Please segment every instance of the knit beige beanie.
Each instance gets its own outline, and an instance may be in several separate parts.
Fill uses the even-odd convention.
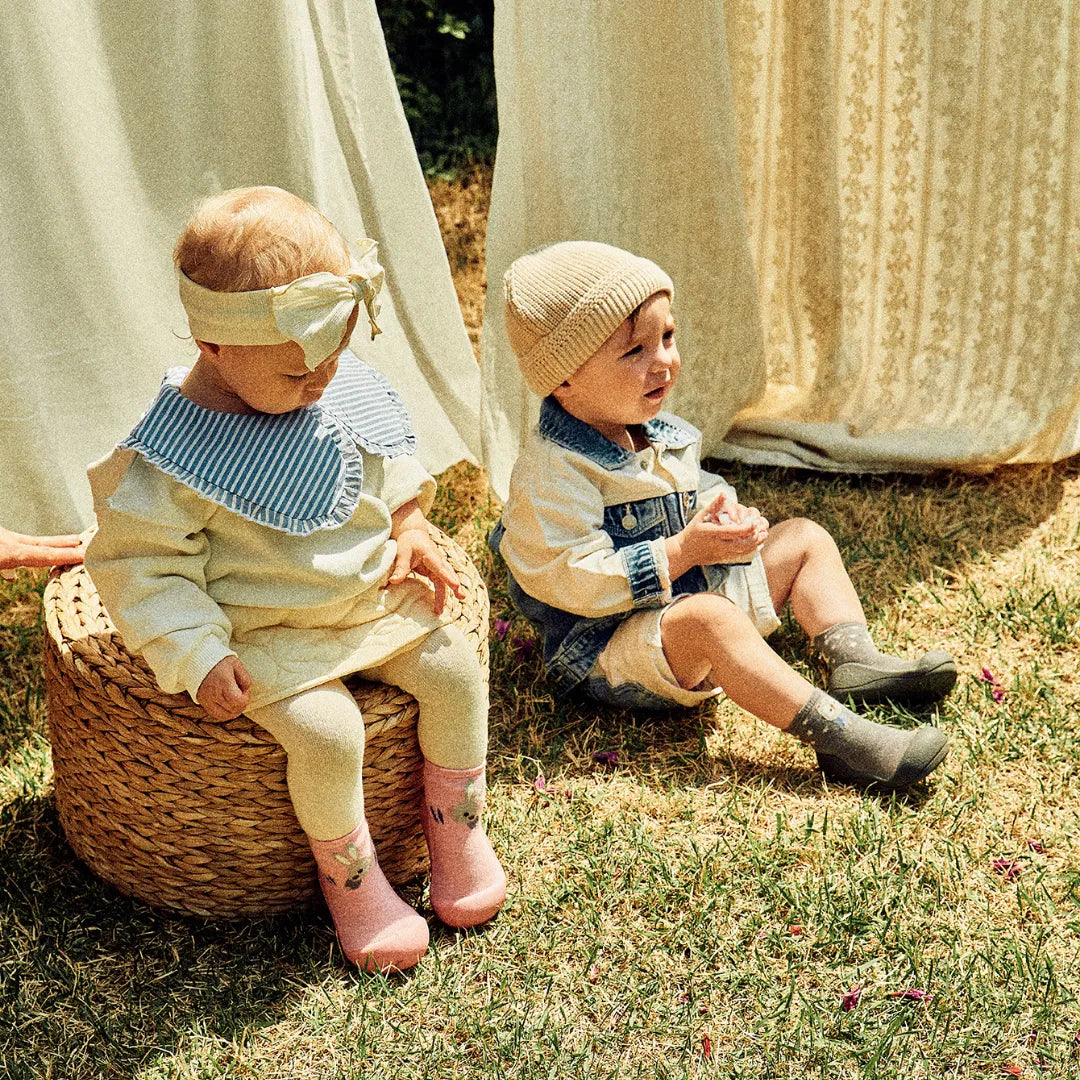
[[[516,258],[504,276],[505,302],[504,311],[507,334],[528,387],[543,398],[576,372],[644,301],[660,291],[673,297],[673,282],[655,263],[606,244],[588,241],[560,242]]]

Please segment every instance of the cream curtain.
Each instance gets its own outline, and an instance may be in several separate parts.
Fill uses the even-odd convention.
[[[501,275],[515,254],[541,243],[572,237],[599,238],[652,256],[673,274],[684,368],[672,407],[703,429],[707,453],[756,461],[844,469],[983,468],[1006,462],[1055,460],[1080,451],[1080,15],[1068,0],[921,2],[917,0],[691,0],[677,5],[549,4],[496,0],[496,69],[500,99],[500,139],[489,229],[489,290],[484,339],[483,451],[497,491],[504,491],[510,465],[535,406],[521,389],[501,325]]]
[[[381,336],[371,345],[358,334],[353,347],[399,387],[417,423],[420,456],[433,471],[478,452],[477,405],[479,377],[463,325],[436,223],[391,73],[374,0],[37,0],[4,4],[0,13],[0,66],[4,88],[0,140],[0,523],[26,532],[57,532],[85,525],[90,505],[84,467],[126,433],[156,389],[164,367],[193,361],[170,261],[175,236],[198,198],[227,187],[268,182],[295,191],[322,209],[347,237],[376,236],[389,281]]]

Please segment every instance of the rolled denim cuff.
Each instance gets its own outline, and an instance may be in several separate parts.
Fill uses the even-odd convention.
[[[633,607],[637,609],[656,607],[666,603],[670,598],[670,586],[665,587],[666,566],[662,568],[658,563],[654,542],[641,541],[622,548],[619,552],[625,564],[630,588]]]

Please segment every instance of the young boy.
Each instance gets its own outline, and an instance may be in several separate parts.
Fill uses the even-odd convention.
[[[722,692],[751,713],[812,746],[827,777],[888,790],[902,789],[926,777],[947,755],[947,737],[933,725],[906,732],[869,721],[805,681],[762,639],[780,624],[776,614],[786,603],[828,665],[830,693],[862,700],[933,700],[949,692],[957,674],[952,656],[935,650],[912,662],[880,654],[870,638],[861,605],[830,534],[808,519],[792,519],[771,527],[755,508],[742,507],[730,485],[698,468],[700,433],[684,421],[660,410],[679,373],[671,279],[654,263],[601,243],[564,242],[521,256],[504,275],[507,332],[528,386],[543,398],[540,419],[514,467],[508,501],[492,541],[508,564],[513,602],[543,630],[546,670],[562,691],[581,686],[598,701],[650,709],[695,704]]]

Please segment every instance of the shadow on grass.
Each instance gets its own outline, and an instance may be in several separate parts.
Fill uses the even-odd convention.
[[[17,800],[0,810],[0,927],[0,1076],[16,1080],[54,1076],[69,1079],[133,1076],[150,1059],[173,1052],[186,1033],[197,1030],[230,1042],[246,1029],[270,1024],[283,1013],[298,983],[320,977],[334,940],[322,917],[308,913],[226,923],[166,916],[122,895],[92,876],[67,847],[51,798]]]
[[[941,472],[931,474],[833,475],[798,469],[732,465],[713,461],[708,464],[736,485],[742,503],[756,505],[772,523],[798,516],[813,518],[833,535],[868,613],[887,605],[896,586],[963,576],[974,563],[995,557],[1024,543],[1034,531],[1054,515],[1065,493],[1065,482],[1080,475],[1080,455],[1055,464],[1005,467],[980,476]]]

